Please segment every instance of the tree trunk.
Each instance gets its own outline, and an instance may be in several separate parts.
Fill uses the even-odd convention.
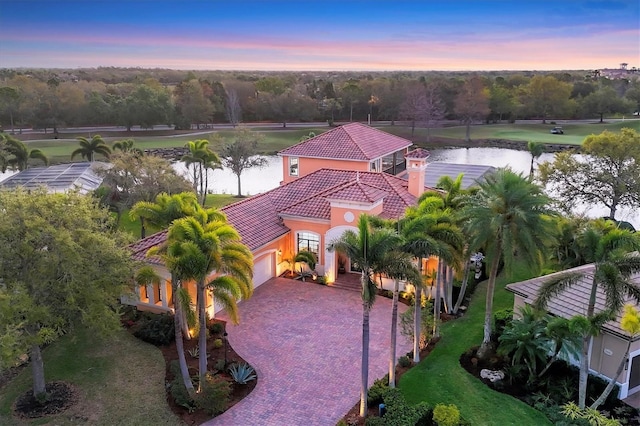
[[[363,316],[362,339],[361,384],[360,417],[366,417],[367,411],[368,374],[369,348],[369,317],[370,309],[366,301],[363,301]]]
[[[141,225],[141,239],[145,238],[146,234],[145,222],[143,217],[140,217]]]
[[[433,318],[434,320],[432,332],[434,338],[439,337],[439,328],[441,304],[441,285],[443,281],[443,272],[442,261],[439,257],[437,267],[437,273],[435,283],[435,292],[433,300]]]
[[[415,126],[415,120],[412,120],[412,136],[414,136]]]
[[[198,310],[199,332],[199,388],[198,392],[202,390],[202,384],[204,383],[207,370],[207,341],[206,343],[207,333],[205,297],[206,293],[205,291],[204,280],[200,280],[197,285],[197,302]]]
[[[35,398],[40,399],[44,396],[46,392],[46,388],[44,372],[44,368],[42,356],[40,346],[36,344],[31,346],[30,355],[32,371],[33,383],[33,393]]]
[[[452,296],[453,290],[453,282],[454,276],[452,268],[445,264],[445,284],[444,288],[445,292],[445,312],[451,315],[453,306]]]
[[[529,181],[531,181],[533,180],[534,170],[534,157],[532,153],[531,163],[530,166]]]
[[[396,353],[397,328],[398,306],[399,280],[395,279],[394,282],[394,287],[392,305],[391,331],[390,342],[389,374],[389,388],[395,388],[395,375]]]
[[[591,336],[587,334],[588,335],[583,336],[583,342],[582,346],[580,362],[579,383],[579,408],[584,409],[586,405],[586,397],[588,376],[589,366],[589,349],[591,338]]]
[[[631,338],[629,338],[627,343],[627,347],[623,357],[614,376],[612,377],[607,386],[602,393],[590,407],[590,408],[595,410],[602,404],[603,404],[615,386],[617,379],[622,372],[627,361],[627,357],[629,353],[631,342]]]
[[[174,322],[176,346],[183,383],[189,394],[191,396],[195,395],[195,391],[189,372],[184,351],[182,327],[182,308],[178,300],[177,291],[178,293],[178,286],[176,277],[172,275],[171,279],[172,287],[172,293],[174,308]]]
[[[239,197],[243,196],[241,194],[241,181],[239,173],[237,176],[237,196]]]
[[[600,123],[603,123],[603,113],[600,113]]]
[[[500,260],[498,254],[500,251],[499,246],[495,251],[492,261],[491,270],[487,286],[486,295],[485,316],[483,341],[479,349],[477,354],[480,359],[487,359],[491,354],[491,343],[492,323],[493,295],[494,297],[495,284],[498,271],[499,261]]]
[[[469,142],[471,141],[470,136],[470,122],[467,122],[466,126],[465,141],[465,142]]]
[[[413,353],[414,351],[413,360],[417,364],[420,360],[420,349],[421,327],[421,287],[416,284],[415,290],[414,313],[414,332]]]
[[[452,312],[455,315],[458,311],[464,299],[468,283],[470,267],[470,261],[467,261],[462,283],[461,284],[461,288],[455,305]]]

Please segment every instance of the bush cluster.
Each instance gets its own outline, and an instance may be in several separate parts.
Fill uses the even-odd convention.
[[[426,402],[422,402],[413,406],[406,403],[404,397],[399,389],[395,388],[389,388],[385,393],[383,399],[386,411],[382,417],[371,417],[366,420],[366,426],[426,426],[432,424],[432,411]]]
[[[219,335],[223,334],[224,330],[224,323],[218,322],[212,322],[209,326],[208,328],[211,335]]]
[[[174,317],[167,314],[147,314],[139,321],[133,336],[157,346],[168,345],[175,339]]]
[[[383,378],[375,380],[372,386],[369,388],[367,396],[367,404],[370,408],[378,405],[383,402],[384,395],[389,388],[388,383],[389,382],[388,375],[385,375]]]
[[[460,421],[460,413],[456,405],[452,404],[448,405],[442,404],[437,404],[433,411],[433,421],[439,426],[455,426],[459,425]]]

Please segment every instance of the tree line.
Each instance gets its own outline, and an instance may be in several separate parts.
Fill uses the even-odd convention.
[[[602,118],[609,114],[631,114],[640,108],[640,80],[636,74],[628,78],[610,79],[591,72],[489,72],[479,73],[407,72],[385,73],[219,72],[100,68],[84,70],[0,70],[0,123],[4,129],[18,130],[25,127],[56,131],[59,127],[103,125],[150,128],[156,125],[170,125],[178,129],[207,127],[217,123],[238,123],[260,121],[280,122],[329,121],[401,120],[426,127],[442,119],[459,120],[464,123],[527,119],[557,119]]]

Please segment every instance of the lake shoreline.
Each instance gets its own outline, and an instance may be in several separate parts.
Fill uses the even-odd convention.
[[[424,141],[414,142],[415,145],[425,149],[447,149],[470,148],[498,148],[524,151],[528,150],[528,143],[524,141],[519,141],[503,139],[474,139],[467,141],[459,139],[431,137],[429,142]],[[567,144],[552,144],[544,143],[545,148],[545,152],[551,153],[572,150],[580,151],[580,147],[575,145]]]

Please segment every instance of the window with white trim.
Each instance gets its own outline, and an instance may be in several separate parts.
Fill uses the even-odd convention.
[[[292,176],[298,176],[299,174],[299,159],[296,157],[289,157],[289,175]]]
[[[308,251],[314,253],[318,260],[320,255],[319,251],[320,243],[320,238],[318,234],[307,232],[299,232],[297,235],[297,252]]]

